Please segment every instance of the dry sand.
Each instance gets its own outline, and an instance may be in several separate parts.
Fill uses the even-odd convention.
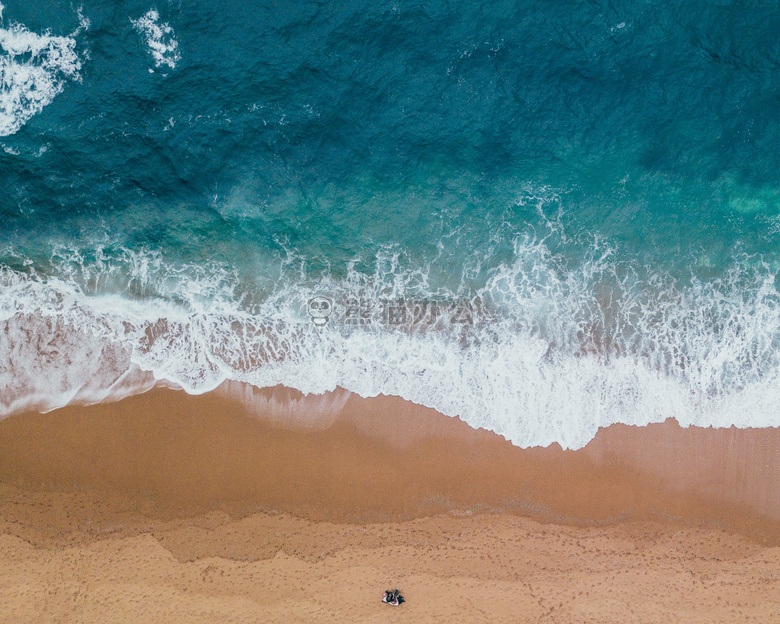
[[[644,622],[780,622],[780,433],[776,430],[683,430],[672,421],[641,428],[610,426],[583,450],[518,449],[492,433],[473,430],[461,422],[393,398],[360,399],[343,392],[308,398],[283,388],[262,392],[232,384],[201,398],[161,389],[113,404],[68,408],[47,414],[23,414],[0,422],[0,622]],[[400,586],[409,601],[397,609],[379,602],[383,589]]]

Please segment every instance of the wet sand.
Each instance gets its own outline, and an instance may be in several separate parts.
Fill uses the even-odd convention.
[[[774,621],[780,617],[780,460],[780,433],[775,429],[682,429],[673,421],[641,428],[616,426],[603,430],[584,450],[563,452],[559,447],[518,449],[496,435],[395,398],[362,399],[341,391],[322,397],[307,397],[283,388],[260,391],[233,383],[200,398],[163,388],[115,403],[15,416],[0,423],[0,597],[8,609],[0,621],[245,621],[282,622],[453,621],[520,622]],[[400,585],[410,601],[399,609],[379,603],[382,590]]]

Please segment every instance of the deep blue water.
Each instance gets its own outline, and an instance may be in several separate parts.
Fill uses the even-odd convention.
[[[201,393],[230,378],[262,386],[282,383],[313,393],[341,386],[364,395],[397,394],[501,433],[519,444],[583,445],[599,427],[616,421],[641,424],[675,416],[682,424],[780,426],[780,278],[780,38],[780,11],[773,2],[160,2],[2,2],[0,64],[0,403],[4,412],[115,398],[162,380]],[[313,323],[312,296],[329,299],[332,311],[322,326]]]

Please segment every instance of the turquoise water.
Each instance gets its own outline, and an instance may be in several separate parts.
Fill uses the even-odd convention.
[[[780,13],[772,3],[750,2],[425,2],[164,2],[2,2],[0,33],[0,386],[1,413],[118,398],[165,383],[204,393],[230,378],[263,387],[282,383],[315,394],[340,386],[367,396],[393,393],[498,432],[520,445],[583,446],[599,427],[616,422],[643,424],[674,416],[684,425],[780,426],[780,313],[778,287],[780,224]]]

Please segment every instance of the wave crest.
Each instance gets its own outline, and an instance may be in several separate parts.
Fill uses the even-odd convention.
[[[48,106],[62,90],[67,80],[79,80],[82,61],[76,51],[76,35],[88,26],[88,21],[80,16],[80,29],[69,36],[54,36],[48,30],[42,34],[34,33],[21,24],[11,23],[8,28],[0,27],[0,136],[14,135],[32,117]],[[0,21],[2,18],[2,5],[0,5]]]
[[[173,28],[167,23],[160,23],[160,15],[156,9],[151,9],[140,18],[131,21],[134,27],[145,39],[146,44],[157,68],[165,66],[173,70],[181,57],[179,46]]]
[[[759,427],[780,426],[780,301],[770,269],[745,259],[720,281],[683,283],[617,261],[609,249],[594,243],[576,267],[562,261],[544,242],[527,238],[516,241],[513,259],[492,269],[484,285],[470,294],[430,286],[425,267],[403,268],[395,256],[378,259],[374,275],[350,269],[344,279],[307,278],[286,260],[290,274],[258,286],[265,294],[251,298],[239,276],[223,267],[172,267],[153,254],[123,252],[110,261],[100,254],[57,255],[56,278],[6,269],[0,276],[1,375],[8,389],[0,400],[4,415],[32,406],[50,409],[71,401],[93,401],[148,389],[157,379],[195,393],[210,392],[228,379],[262,388],[284,385],[312,395],[342,388],[363,396],[396,395],[493,431],[524,447],[558,442],[565,448],[583,447],[600,428],[619,422],[638,426],[675,417],[681,425]],[[390,324],[378,314],[362,325],[348,324],[344,302],[351,298],[392,301],[433,300],[465,301],[475,311],[470,323],[459,323],[445,317],[427,324]],[[312,324],[306,305],[313,295],[329,296],[336,307],[326,326]]]

